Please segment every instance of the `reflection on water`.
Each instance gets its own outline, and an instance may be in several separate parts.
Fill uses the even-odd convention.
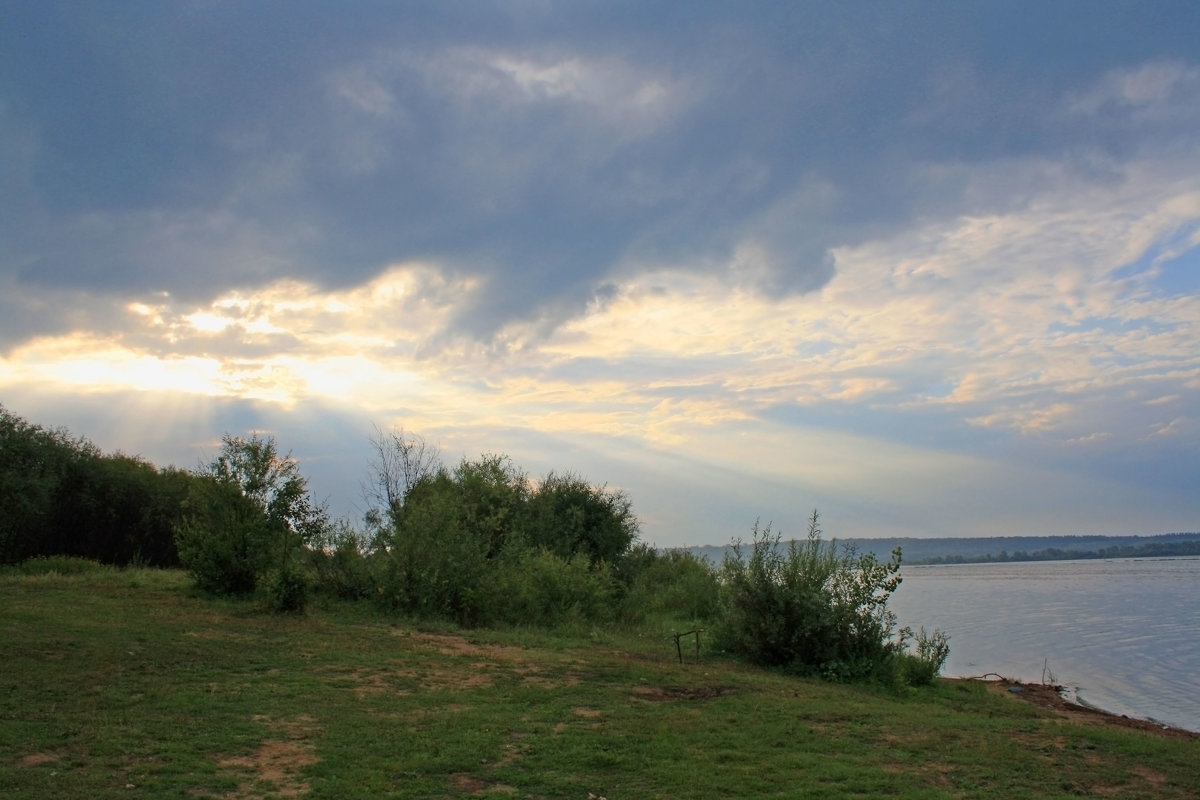
[[[1076,691],[1079,700],[1114,712],[1155,720],[1178,727],[1200,730],[1200,558],[1132,559],[904,567],[902,584],[889,603],[903,625],[942,629],[950,635],[951,652],[944,674],[951,676],[977,676],[994,672],[1009,678],[1038,682],[1043,676]]]

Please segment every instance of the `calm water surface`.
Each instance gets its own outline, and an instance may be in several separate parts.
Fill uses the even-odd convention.
[[[949,676],[979,676],[989,672],[1036,683],[1045,677],[1074,691],[1079,701],[1111,711],[1200,732],[1200,558],[1130,559],[904,567],[903,582],[889,604],[903,624],[949,632],[951,651],[944,673]]]

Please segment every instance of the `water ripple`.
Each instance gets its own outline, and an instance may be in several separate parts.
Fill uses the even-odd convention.
[[[904,567],[904,581],[890,603],[902,624],[944,630],[951,636],[951,654],[944,674],[951,676],[975,676],[990,672],[1025,681],[1041,681],[1044,676],[1075,690],[1080,701],[1114,712],[1151,719],[1182,728],[1200,731],[1200,615],[1200,558],[1132,559]]]

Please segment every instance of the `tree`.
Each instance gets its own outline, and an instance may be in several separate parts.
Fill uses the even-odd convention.
[[[375,425],[370,440],[372,455],[369,465],[370,473],[369,483],[363,486],[363,492],[373,515],[376,527],[383,522],[384,515],[394,520],[413,487],[425,479],[435,476],[442,468],[439,449],[429,445],[423,437],[405,432],[403,428],[385,433]]]
[[[34,556],[69,555],[120,565],[136,562],[160,566],[177,566],[173,532],[190,476],[176,469],[159,470],[141,458],[119,454],[106,455],[84,438],[74,438],[64,429],[50,430],[26,422],[0,406],[0,539],[0,562],[17,562]]]
[[[18,562],[36,555],[66,554],[64,537],[70,532],[57,529],[54,523],[55,507],[74,462],[82,458],[99,456],[99,449],[84,439],[74,439],[64,430],[48,430],[30,423],[0,406],[0,509],[0,562]]]
[[[571,473],[559,474],[552,472],[545,477],[529,500],[529,518],[527,529],[530,544],[546,549],[565,559],[582,553],[593,565],[602,562],[613,564],[636,542],[639,527],[630,499],[622,492],[592,485],[580,477]]]
[[[330,525],[326,509],[312,498],[296,460],[289,454],[280,456],[274,437],[236,437],[225,434],[219,456],[200,474],[207,479],[189,498],[190,513],[176,531],[180,558],[202,587],[224,593],[249,592],[258,586],[264,578],[271,578],[273,600],[285,607],[304,603],[294,595],[302,584],[298,556],[306,547],[320,540]]]

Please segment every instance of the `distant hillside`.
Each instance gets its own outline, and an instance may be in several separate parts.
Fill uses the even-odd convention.
[[[839,544],[853,545],[861,552],[873,552],[880,560],[887,559],[896,547],[902,548],[903,563],[909,565],[949,563],[969,563],[1097,558],[1200,555],[1200,532],[1139,536],[1029,536],[966,538],[931,538],[837,539]],[[728,546],[697,546],[684,549],[715,564],[721,564]]]

